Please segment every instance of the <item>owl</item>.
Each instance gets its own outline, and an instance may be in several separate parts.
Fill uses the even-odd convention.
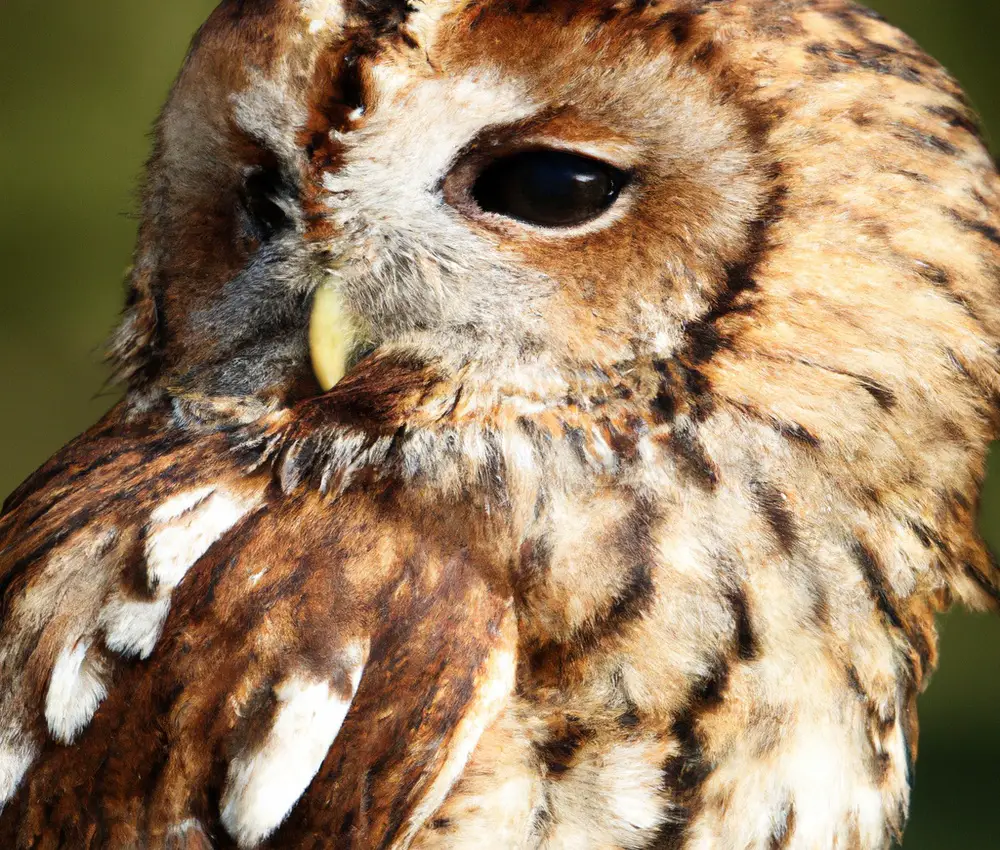
[[[956,82],[907,37],[866,9],[834,0],[224,0],[198,34],[156,128],[126,306],[109,354],[126,395],[100,422],[57,454],[8,498],[0,525],[0,846],[12,848],[413,848],[417,850],[875,850],[902,837],[917,746],[916,698],[936,664],[935,614],[958,602],[979,608],[1000,606],[1000,576],[974,529],[985,451],[1000,422],[1000,180]]]

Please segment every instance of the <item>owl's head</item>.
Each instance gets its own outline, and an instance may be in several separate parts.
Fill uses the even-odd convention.
[[[650,354],[669,355],[691,321],[740,288],[760,246],[763,220],[776,213],[778,166],[763,147],[769,114],[753,97],[754,75],[731,68],[741,33],[705,16],[713,4],[620,2],[463,2],[436,0],[411,6],[401,0],[225,0],[198,35],[158,125],[126,321],[113,351],[134,387],[168,386],[209,395],[287,398],[315,391],[314,367],[325,385],[370,350],[402,345],[416,355],[489,371],[538,363],[549,369],[592,369]]]

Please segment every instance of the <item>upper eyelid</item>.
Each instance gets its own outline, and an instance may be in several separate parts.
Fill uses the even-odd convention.
[[[482,146],[478,139],[463,148],[452,160],[435,185],[435,194],[444,195],[449,181],[456,173],[478,174],[500,159],[534,150],[555,150],[578,155],[605,163],[627,174],[631,184],[634,180],[641,160],[638,148],[628,150],[628,156],[624,155],[621,146],[614,149],[618,156],[609,155],[608,146],[570,141],[546,134],[538,133],[522,135]]]
[[[609,124],[579,116],[572,105],[565,105],[551,107],[523,120],[507,124],[495,124],[484,127],[455,154],[449,167],[449,172],[460,162],[476,155],[492,154],[495,158],[533,148],[557,149],[598,159],[624,171],[636,169],[643,157],[643,145]]]
[[[535,133],[517,136],[504,142],[487,146],[468,147],[456,157],[449,168],[449,172],[463,160],[472,159],[487,161],[494,161],[520,153],[536,150],[553,150],[581,156],[599,161],[625,172],[631,173],[639,165],[640,153],[638,149],[609,145],[605,142],[573,140],[568,140],[552,134]]]

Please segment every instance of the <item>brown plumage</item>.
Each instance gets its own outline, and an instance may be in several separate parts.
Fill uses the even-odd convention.
[[[0,527],[0,842],[5,847],[678,848],[884,848],[903,831],[917,741],[916,697],[937,660],[933,616],[953,603],[998,607],[1000,578],[974,528],[978,488],[1000,410],[1000,181],[957,84],[908,38],[867,11],[840,0],[397,2],[393,0],[225,0],[198,35],[158,126],[128,304],[111,355],[128,394],[104,420],[57,455],[9,498]],[[315,327],[324,303],[349,327],[345,376],[324,394],[309,360],[327,356]]]

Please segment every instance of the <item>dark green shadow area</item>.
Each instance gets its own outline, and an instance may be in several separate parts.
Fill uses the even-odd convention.
[[[997,850],[1000,846],[1000,712],[1000,617],[956,611],[941,619],[941,665],[920,703],[921,737],[910,823],[904,841],[904,850]],[[868,3],[911,34],[959,78],[980,113],[995,154],[1000,147],[1000,66],[995,49],[1000,31],[1000,3],[995,0],[882,0]],[[1000,552],[1000,452],[994,450],[982,502],[981,529],[994,552]]]
[[[0,496],[7,493],[52,453],[106,410],[113,399],[96,397],[105,375],[97,351],[115,321],[135,230],[133,190],[149,145],[146,135],[194,30],[215,4],[209,0],[48,0],[0,0],[0,116],[0,258]],[[908,850],[998,850],[1000,838],[1000,618],[958,612],[942,619],[942,664],[921,704],[922,733],[912,820],[904,846]],[[982,114],[995,149],[1000,149],[1000,0],[883,0],[871,4],[903,27],[957,75]],[[983,533],[1000,552],[1000,456],[994,456],[983,502]]]
[[[920,702],[921,737],[910,823],[903,846],[905,850],[994,850],[1000,846],[1000,815],[996,806],[1000,796],[1000,616],[956,611],[940,619],[941,645],[941,664]],[[981,529],[994,552],[1000,552],[1000,451],[996,445],[990,459],[990,475],[983,495]]]

